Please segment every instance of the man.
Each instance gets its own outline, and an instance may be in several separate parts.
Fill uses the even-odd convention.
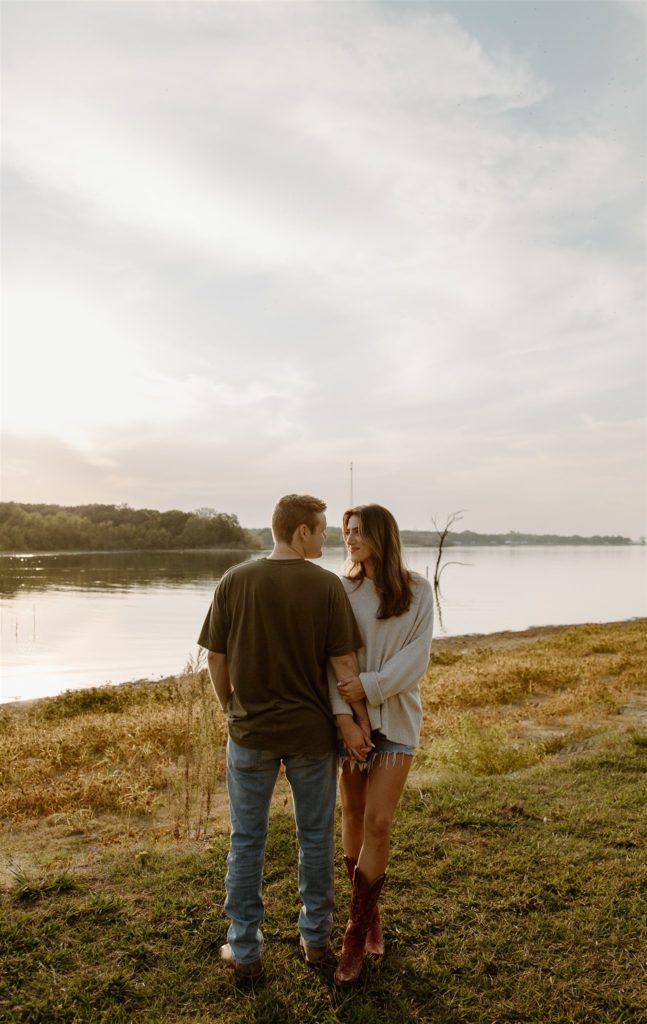
[[[230,849],[227,862],[225,911],[232,921],[220,956],[243,977],[255,979],[263,974],[261,921],[263,916],[262,876],[271,797],[282,762],[292,791],[299,847],[299,889],[303,903],[299,916],[300,947],[311,967],[325,960],[332,922],[334,854],[334,810],[336,794],[336,734],[328,697],[327,666],[329,660],[339,681],[357,673],[356,652],[362,640],[340,579],[310,562],[322,555],[326,527],[325,502],[309,495],[287,495],[279,500],[271,517],[274,547],[270,556],[242,563],[227,571],[220,581],[198,642],[208,650],[208,669],[215,693],[228,720],[227,778],[231,823]],[[336,717],[346,746],[361,761],[370,745],[370,727],[366,721],[361,729],[351,714]]]

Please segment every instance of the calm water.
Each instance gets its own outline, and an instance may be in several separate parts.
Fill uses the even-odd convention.
[[[196,652],[196,638],[210,602],[215,581],[231,565],[250,556],[235,552],[175,552],[167,553],[84,554],[0,556],[0,605],[2,645],[1,702],[56,694],[64,689],[143,678],[156,678],[179,671]],[[436,636],[524,629],[536,625],[622,620],[647,615],[646,547],[553,547],[451,548],[446,560],[464,563],[448,565],[442,576],[442,624],[436,619]],[[434,550],[409,547],[406,554],[411,568],[433,577]],[[330,549],[320,563],[332,571],[340,572],[344,553],[339,549]]]

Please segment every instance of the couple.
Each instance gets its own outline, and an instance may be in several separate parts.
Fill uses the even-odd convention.
[[[303,904],[299,916],[300,948],[309,966],[318,967],[327,957],[334,902],[334,814],[339,754],[344,860],[353,885],[350,913],[335,977],[339,984],[352,984],[360,977],[365,952],[381,955],[384,948],[377,902],[386,875],[392,819],[415,753],[422,717],[418,684],[428,665],[432,631],[433,602],[429,582],[403,566],[398,526],[391,514],[379,505],[358,506],[343,513],[343,534],[348,553],[347,574],[342,579],[310,562],[321,556],[326,532],[325,502],[308,495],[286,495],[276,505],[272,516],[273,550],[269,556],[232,567],[220,580],[198,642],[208,650],[209,675],[228,722],[227,778],[231,823],[225,908],[231,922],[221,956],[241,978],[256,979],[262,975],[262,876],[271,797],[282,762],[292,791],[299,847],[299,889]]]

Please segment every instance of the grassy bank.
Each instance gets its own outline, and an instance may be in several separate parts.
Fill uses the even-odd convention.
[[[0,750],[3,875],[0,992],[0,1018],[18,1022],[322,1022],[531,1022],[628,1024],[646,1019],[644,965],[647,960],[647,828],[645,819],[647,747],[647,624],[643,621],[437,641],[424,686],[426,715],[422,746],[395,824],[392,865],[383,901],[389,952],[382,962],[369,965],[361,985],[349,993],[334,989],[330,972],[315,976],[300,965],[296,945],[296,850],[285,779],[277,787],[266,866],[266,981],[252,990],[237,990],[216,957],[227,927],[220,908],[227,847],[226,807],[223,792],[222,729],[201,668],[159,684],[81,691],[0,712]],[[334,938],[340,944],[348,887],[341,872]]]

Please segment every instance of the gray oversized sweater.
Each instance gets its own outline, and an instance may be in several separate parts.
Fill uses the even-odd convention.
[[[410,609],[400,616],[378,620],[379,598],[372,580],[365,578],[359,588],[356,582],[342,577],[364,644],[358,653],[360,671],[359,676],[366,694],[367,707],[372,728],[378,729],[391,741],[416,747],[419,740],[422,718],[419,683],[428,666],[433,628],[433,593],[429,582],[417,573],[412,573],[413,600]],[[329,670],[330,698],[334,714],[351,712],[349,706],[339,693],[334,676]]]

